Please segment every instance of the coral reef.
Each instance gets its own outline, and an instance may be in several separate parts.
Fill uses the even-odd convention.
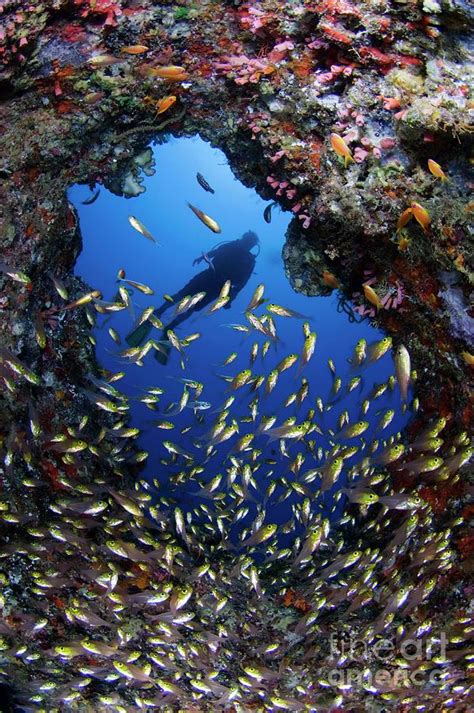
[[[453,333],[468,344],[471,349],[474,344],[474,319],[469,313],[474,307],[465,302],[461,287],[456,287],[457,279],[456,275],[445,273],[444,278],[445,288],[439,293],[447,311]]]
[[[117,171],[119,177],[108,182],[107,187],[118,195],[123,195],[127,197],[133,197],[139,195],[145,191],[143,184],[143,176],[150,176],[154,174],[154,161],[151,148],[148,148],[136,154],[131,160],[127,161],[126,166]]]
[[[0,7],[3,104],[1,174],[0,373],[3,385],[0,416],[1,484],[1,672],[20,708],[46,710],[356,710],[468,710],[470,553],[467,471],[469,430],[472,424],[471,365],[464,357],[473,341],[468,302],[472,281],[472,239],[468,149],[472,142],[472,75],[466,30],[471,10],[467,3],[448,1],[353,3],[343,0],[152,2],[81,0],[30,3],[8,0]],[[82,241],[64,190],[74,182],[108,186],[118,194],[140,193],[139,170],[151,171],[147,143],[165,131],[177,136],[199,134],[224,150],[239,180],[295,213],[284,250],[285,267],[293,288],[316,296],[339,288],[342,302],[369,315],[373,307],[362,301],[362,287],[368,277],[384,302],[373,321],[410,350],[421,408],[407,435],[410,444],[442,433],[444,466],[417,474],[387,462],[387,477],[394,492],[417,492],[424,502],[414,514],[395,509],[372,518],[363,507],[352,505],[332,540],[296,571],[274,558],[255,575],[253,560],[222,549],[204,532],[187,540],[175,513],[148,513],[146,491],[136,490],[141,456],[131,438],[123,445],[125,463],[116,463],[115,415],[91,406],[80,391],[91,374],[98,378],[87,308],[63,310],[49,273],[60,280],[73,302],[91,291],[70,273]],[[425,655],[402,666],[403,671],[436,671],[438,683],[371,679],[379,667],[372,650],[349,655],[330,645],[331,634],[372,641],[380,634],[399,645],[404,636],[425,643],[430,633],[447,635],[446,659]],[[329,674],[348,664],[360,673],[359,686]],[[178,99],[157,122],[156,102],[172,94]],[[428,158],[440,163],[449,181],[441,181],[427,169]],[[331,132],[344,139],[347,160],[331,147]],[[414,202],[426,212],[425,224],[412,218]],[[184,68],[167,77],[159,76],[163,66]],[[325,572],[335,562],[343,568]]]

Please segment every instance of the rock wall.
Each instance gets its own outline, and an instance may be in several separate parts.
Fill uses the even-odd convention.
[[[149,706],[164,709],[295,710],[346,704],[360,711],[373,691],[353,692],[327,685],[328,649],[318,645],[318,631],[301,620],[317,605],[298,596],[298,576],[281,599],[277,590],[248,606],[248,590],[227,553],[185,542],[172,516],[162,514],[154,525],[145,514],[146,501],[131,489],[141,460],[132,438],[125,448],[125,465],[118,467],[112,456],[115,443],[107,431],[114,417],[101,407],[93,409],[82,390],[88,376],[101,376],[89,332],[91,311],[65,308],[51,275],[67,290],[70,304],[91,290],[70,274],[82,240],[64,191],[74,182],[101,183],[117,193],[139,194],[138,166],[147,168],[146,144],[168,132],[178,136],[198,133],[224,151],[238,179],[294,212],[283,254],[288,277],[294,289],[321,295],[339,287],[342,307],[356,318],[367,315],[410,351],[416,372],[421,414],[410,430],[414,439],[432,418],[446,418],[446,447],[458,452],[472,421],[469,381],[472,373],[472,238],[468,150],[472,143],[472,70],[468,50],[469,5],[461,2],[309,2],[111,2],[104,0],[47,3],[5,2],[1,11],[3,77],[1,179],[0,372],[4,382],[0,420],[2,463],[3,666],[22,706],[87,710],[133,710]],[[423,496],[433,509],[400,537],[408,546],[391,559],[373,591],[389,615],[391,597],[397,599],[404,562],[419,600],[400,626],[422,626],[428,618],[443,619],[452,639],[450,670],[455,680],[464,681],[458,654],[469,593],[466,583],[472,540],[463,528],[472,512],[465,505],[464,460],[459,456],[440,480],[424,482]],[[341,587],[330,604],[322,631],[343,625],[336,612],[345,596],[361,603],[347,628],[361,636],[381,612],[363,607],[365,587],[352,594]],[[191,570],[199,588],[200,613],[189,630],[175,623],[179,593]],[[407,691],[405,711],[418,699],[439,711],[453,695],[462,707],[463,683],[457,692]],[[171,620],[163,616],[161,631],[146,607],[147,597],[165,595],[170,581],[174,589]],[[131,646],[149,654],[156,645],[163,678],[153,684],[146,665],[134,663]],[[350,158],[347,167],[330,142],[331,133],[344,138]],[[369,281],[384,304],[378,311],[363,296],[362,285]],[[401,693],[380,687],[384,706],[398,706]],[[83,452],[78,441],[95,439],[106,428],[98,450]],[[398,513],[388,529],[396,538],[408,525]],[[198,571],[208,561],[214,563],[218,583]],[[166,112],[156,114],[166,96],[178,98]],[[130,531],[142,537],[141,555],[128,538]],[[167,79],[159,74],[170,65],[184,68]],[[61,431],[67,440],[65,451],[51,437]],[[425,603],[433,576],[437,585],[428,607]],[[440,165],[443,175],[428,170],[428,158]],[[415,487],[414,479],[397,476],[402,487]],[[229,602],[224,621],[218,617],[223,599]],[[418,220],[412,203],[420,204],[425,220]],[[365,520],[354,516],[356,533]],[[260,577],[278,578],[271,568]]]

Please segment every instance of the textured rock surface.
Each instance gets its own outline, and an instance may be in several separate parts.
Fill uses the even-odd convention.
[[[220,582],[201,584],[209,597],[202,620],[212,622],[195,643],[205,664],[182,664],[175,647],[164,676],[180,693],[123,688],[116,694],[103,680],[111,672],[110,657],[80,657],[81,667],[96,666],[91,683],[82,694],[75,659],[55,660],[51,647],[91,636],[91,629],[69,629],[63,610],[88,592],[103,592],[83,574],[113,555],[102,547],[107,532],[96,527],[82,561],[79,534],[42,552],[41,542],[56,525],[50,501],[72,495],[100,474],[106,484],[117,479],[109,457],[96,460],[91,452],[65,463],[53,451],[31,445],[25,433],[32,398],[44,432],[55,433],[68,423],[76,427],[91,405],[78,392],[87,373],[98,373],[84,310],[72,310],[45,323],[46,343],[42,348],[34,331],[38,314],[61,304],[46,271],[63,279],[72,300],[89,289],[70,273],[81,244],[74,213],[64,195],[73,182],[98,183],[129,195],[140,192],[139,171],[147,144],[162,129],[178,136],[199,133],[225,152],[238,179],[295,212],[283,254],[292,287],[313,295],[331,291],[322,274],[329,271],[341,285],[341,302],[351,309],[364,308],[360,290],[369,273],[380,293],[401,289],[403,309],[381,309],[375,319],[388,333],[409,348],[417,374],[421,413],[410,434],[414,437],[431,417],[447,418],[446,450],[473,419],[468,387],[472,369],[461,355],[472,345],[472,314],[467,303],[472,285],[472,234],[468,152],[472,142],[472,69],[469,65],[467,30],[470,6],[462,2],[287,2],[120,3],[107,0],[27,4],[10,0],[2,8],[3,61],[0,172],[2,178],[1,261],[31,277],[31,286],[0,276],[0,343],[42,378],[40,387],[22,383],[4,391],[0,416],[4,500],[9,517],[2,522],[3,553],[9,569],[3,576],[5,669],[25,705],[37,704],[50,711],[65,705],[82,710],[99,710],[99,696],[111,696],[112,710],[139,710],[136,691],[162,709],[262,710],[272,679],[243,687],[234,709],[231,694],[245,660],[261,662],[260,643],[279,643],[283,657],[262,661],[280,674],[274,693],[287,701],[275,707],[297,710],[299,704],[325,709],[346,703],[356,711],[371,705],[363,694],[327,686],[328,653],[315,634],[293,633],[305,610],[273,593],[249,607],[246,581],[229,574],[228,556],[214,554]],[[393,581],[384,573],[373,591],[386,597],[397,594],[401,570],[409,572],[415,588],[426,542],[434,562],[426,572],[438,583],[430,601],[396,623],[410,628],[440,618],[454,641],[473,592],[466,584],[472,541],[462,528],[473,512],[464,506],[463,480],[455,468],[444,481],[423,483],[423,497],[433,507],[395,564]],[[146,564],[114,559],[117,570],[127,574],[126,596],[163,580],[180,581],[198,562],[187,551],[174,567],[161,565],[139,577]],[[436,711],[453,695],[463,711],[462,693],[390,690],[379,704],[411,711],[417,698]],[[219,648],[222,622],[214,613],[210,588],[231,601],[226,613],[233,653],[214,656],[213,635]],[[428,210],[432,220],[426,232],[413,219],[397,233],[397,219],[414,200]],[[46,595],[34,579],[44,557],[49,568],[69,580],[62,587],[52,581]],[[131,647],[150,652],[142,619],[136,610],[129,623]],[[155,68],[168,64],[184,66],[188,76],[184,82],[167,82],[152,75]],[[331,131],[344,137],[355,159],[346,169],[328,141]],[[346,628],[362,635],[379,611],[361,606]],[[206,678],[209,698],[196,700],[190,683],[216,667],[219,679]],[[339,617],[337,596],[324,623],[326,632],[346,626]],[[86,431],[92,438],[111,416],[94,409]],[[167,113],[156,118],[155,103],[170,93],[179,99]],[[440,163],[450,179],[442,183],[426,169],[429,157]],[[123,488],[134,481],[134,444],[130,443],[130,465],[121,472]],[[47,618],[47,628],[32,636],[29,613]],[[150,52],[137,56],[121,54],[121,47],[145,43]],[[94,66],[89,60],[96,55],[115,55],[121,62]],[[463,681],[455,651],[449,661],[453,680]],[[25,661],[17,650],[24,642],[34,659]],[[396,476],[401,487],[415,487],[414,479]],[[123,516],[123,510],[113,500],[108,515]],[[142,516],[136,518],[143,531],[149,526]],[[110,603],[101,616],[114,618]],[[455,273],[454,287],[442,276]],[[114,443],[105,437],[104,452]]]

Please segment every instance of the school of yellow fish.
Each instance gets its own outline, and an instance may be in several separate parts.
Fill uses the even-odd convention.
[[[264,299],[264,284],[257,286],[241,324],[229,325],[252,339],[248,368],[232,372],[236,351],[223,362],[223,403],[216,409],[203,399],[205,384],[183,376],[180,402],[166,402],[166,383],[149,387],[139,400],[164,416],[154,424],[159,432],[178,430],[178,436],[161,441],[168,455],[160,461],[160,478],[131,485],[129,470],[149,457],[137,444],[140,431],[127,425],[131,403],[115,386],[124,373],[89,375],[87,384],[73,392],[75,407],[60,433],[50,432],[41,416],[38,395],[48,384],[10,350],[0,349],[0,376],[8,397],[25,405],[23,423],[10,426],[1,437],[3,469],[8,482],[18,481],[16,492],[4,492],[0,504],[2,531],[0,590],[0,671],[5,678],[23,682],[19,700],[23,710],[147,711],[152,710],[321,711],[352,703],[362,691],[332,682],[327,671],[349,662],[330,659],[330,633],[354,633],[369,644],[390,633],[426,640],[439,626],[430,602],[441,579],[450,575],[458,557],[451,540],[464,519],[448,515],[439,528],[428,504],[414,491],[394,491],[387,467],[416,476],[418,484],[453,482],[472,455],[467,432],[444,441],[446,418],[430,422],[410,444],[402,433],[384,437],[396,411],[389,409],[381,414],[373,441],[365,441],[368,409],[376,410],[378,397],[399,385],[401,409],[408,409],[408,391],[414,377],[407,348],[386,337],[369,346],[362,338],[355,346],[347,374],[338,374],[332,359],[328,363],[334,385],[327,400],[310,393],[311,380],[317,369],[317,335],[301,314]],[[447,710],[451,701],[470,692],[464,678],[473,664],[466,645],[473,628],[464,612],[443,625],[448,639],[447,660],[434,656],[417,663],[427,671],[440,670],[442,689],[396,688],[366,682],[361,694],[373,696],[381,707],[402,704],[405,710],[428,710],[436,695]],[[149,295],[148,286],[120,275],[117,301],[107,302],[93,290],[71,301],[64,283],[53,277],[54,305],[31,321],[39,348],[45,348],[48,319],[83,309],[92,327],[97,315],[126,309],[131,294],[122,283]],[[361,384],[364,368],[392,352],[395,372],[362,403],[358,419],[352,422],[346,409],[339,413],[335,430],[325,426],[325,416]],[[265,367],[275,346],[282,350],[278,334],[278,319],[302,319],[301,342],[272,369]],[[45,476],[38,466],[40,459],[54,468],[54,489],[41,514],[19,505],[25,494],[45,491]],[[265,398],[279,387],[282,372],[295,372],[295,388],[281,396],[289,418],[265,412]],[[164,349],[161,340],[150,338],[143,346],[120,351],[122,359],[140,366],[148,353]],[[186,349],[200,334],[181,337],[171,331],[167,338],[184,371],[189,367]],[[287,500],[292,516],[283,524],[274,523],[274,508]],[[282,603],[294,589],[305,606],[285,609]],[[230,286],[226,283],[209,313],[224,307]],[[140,318],[160,330],[164,327],[148,307]],[[374,661],[362,658],[350,664],[367,673]],[[172,417],[189,413],[190,423],[177,429]],[[136,218],[130,223],[146,237],[152,236]],[[177,310],[187,310],[197,302],[192,295]],[[186,433],[193,445],[185,450],[179,443]],[[337,492],[326,511],[323,506],[333,488]],[[268,459],[267,443],[273,443],[275,455]],[[330,449],[320,446],[322,436],[329,439]],[[249,410],[242,417],[242,399]],[[232,409],[239,398],[238,416]]]

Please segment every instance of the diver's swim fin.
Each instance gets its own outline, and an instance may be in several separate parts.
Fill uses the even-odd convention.
[[[170,346],[166,345],[161,345],[161,349],[164,351],[158,351],[158,349],[155,353],[155,358],[161,365],[166,366],[168,361],[170,350]]]
[[[126,336],[126,341],[130,347],[137,347],[141,345],[145,340],[148,336],[152,328],[152,324],[147,320]]]

